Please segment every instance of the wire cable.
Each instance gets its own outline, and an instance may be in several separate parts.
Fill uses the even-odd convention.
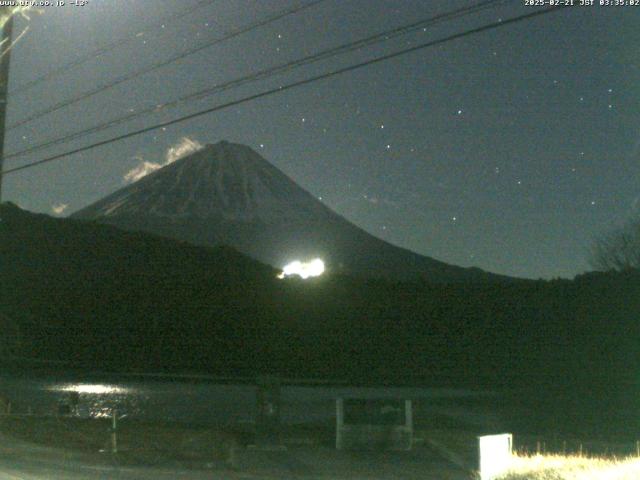
[[[156,28],[169,22],[174,22],[183,18],[204,7],[213,4],[219,0],[200,0],[193,6],[179,13],[164,17],[159,21],[134,34],[110,43],[92,51],[81,57],[52,70],[47,73],[27,82],[21,84],[9,92],[10,95],[16,95],[21,94],[44,82],[62,74],[87,62],[95,59],[117,48],[125,45],[152,31],[152,29]]]
[[[342,68],[248,96],[168,121],[157,124],[114,137],[20,166],[2,171],[0,175],[6,175],[48,163],[79,153],[156,130],[174,125],[218,111],[309,84],[386,61],[407,54],[447,43],[451,41],[479,33],[503,27],[568,8],[568,6],[556,6],[553,7],[495,22],[436,40],[424,43]]]
[[[8,126],[6,130],[9,131],[16,129],[44,116],[113,88],[125,82],[130,81],[141,76],[169,65],[187,57],[236,37],[264,26],[286,17],[303,11],[327,0],[313,0],[305,4],[292,8],[282,10],[275,14],[264,19],[233,31],[222,37],[212,40],[191,48],[166,60],[159,62],[147,67],[122,76],[110,82],[71,98],[60,102],[50,107],[32,114],[15,123]]]
[[[159,112],[169,108],[173,108],[190,101],[199,100],[227,90],[270,77],[288,72],[297,68],[382,42],[446,21],[481,11],[509,1],[510,0],[488,0],[470,7],[466,7],[436,15],[405,26],[398,27],[352,42],[347,43],[321,51],[309,56],[298,59],[223,83],[199,91],[159,105],[154,105],[99,124],[92,127],[67,134],[61,137],[45,141],[22,150],[5,155],[5,159],[13,158],[36,152],[54,145],[63,144],[90,135],[143,116]]]

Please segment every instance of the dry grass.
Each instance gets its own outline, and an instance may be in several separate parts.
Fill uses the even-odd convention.
[[[640,458],[635,457],[621,458],[610,458],[575,456],[551,455],[533,455],[529,456],[520,454],[514,455],[511,471],[506,475],[499,478],[501,480],[640,480]]]

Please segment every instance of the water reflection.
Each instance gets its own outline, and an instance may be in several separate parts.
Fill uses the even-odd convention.
[[[94,394],[98,395],[111,394],[129,393],[131,389],[119,386],[100,384],[82,384],[55,385],[49,388],[49,390],[64,392],[76,392],[80,394]]]
[[[4,397],[11,406],[12,413],[19,414],[54,415],[70,415],[82,418],[98,418],[111,417],[114,411],[129,418],[153,421],[167,421],[192,424],[209,425],[234,424],[251,422],[254,418],[255,402],[255,387],[251,385],[216,384],[211,382],[187,381],[178,381],[167,379],[152,379],[145,381],[104,378],[95,380],[70,378],[21,377],[0,375],[0,397]]]
[[[254,423],[256,415],[256,386],[249,384],[223,384],[198,380],[180,381],[167,379],[125,380],[110,378],[97,378],[93,381],[75,378],[29,378],[0,375],[0,395],[12,404],[12,413],[21,414],[33,413],[39,415],[64,414],[85,418],[98,418],[111,417],[114,411],[131,419],[154,421],[168,421],[196,425],[242,425]],[[435,402],[444,401],[448,409],[468,397],[479,399],[487,393],[458,390],[419,388],[383,388],[312,386],[283,386],[281,394],[282,407],[281,421],[286,424],[332,421],[335,416],[335,398],[398,398],[414,400],[417,413],[423,407],[435,408]],[[465,411],[469,416],[468,408],[465,404]]]
[[[100,383],[62,383],[46,386],[46,390],[53,393],[58,403],[58,411],[80,417],[101,418],[111,417],[115,411],[137,414],[141,413],[140,402],[144,397],[133,388],[120,385]]]

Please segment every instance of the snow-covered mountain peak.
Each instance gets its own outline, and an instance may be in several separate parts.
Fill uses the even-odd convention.
[[[202,149],[152,173],[133,184],[122,189],[76,214],[80,217],[108,217],[120,215],[136,215],[141,213],[162,217],[180,217],[189,216],[201,218],[213,217],[239,221],[259,221],[267,223],[286,223],[320,215],[324,217],[333,214],[310,194],[248,146],[222,141],[215,144],[208,144]]]
[[[493,276],[479,270],[455,267],[392,245],[366,232],[331,210],[248,146],[222,141],[204,147],[165,166],[76,213],[71,217],[108,223],[127,230],[144,231],[200,245],[214,246],[227,245],[268,264],[283,267],[295,260],[302,261],[319,258],[330,272],[344,272],[371,277],[386,277],[400,279],[426,278],[437,282],[476,280],[483,281]]]

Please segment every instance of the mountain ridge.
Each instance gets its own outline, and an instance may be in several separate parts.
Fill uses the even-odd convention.
[[[454,266],[391,244],[372,235],[332,210],[248,146],[221,141],[178,160],[72,214],[71,218],[97,221],[114,225],[124,229],[150,232],[200,245],[212,246],[227,244],[258,260],[280,268],[294,259],[304,260],[321,257],[329,270],[362,276],[404,280],[419,278],[439,282],[478,281],[503,281],[511,278],[485,272],[479,269]]]

